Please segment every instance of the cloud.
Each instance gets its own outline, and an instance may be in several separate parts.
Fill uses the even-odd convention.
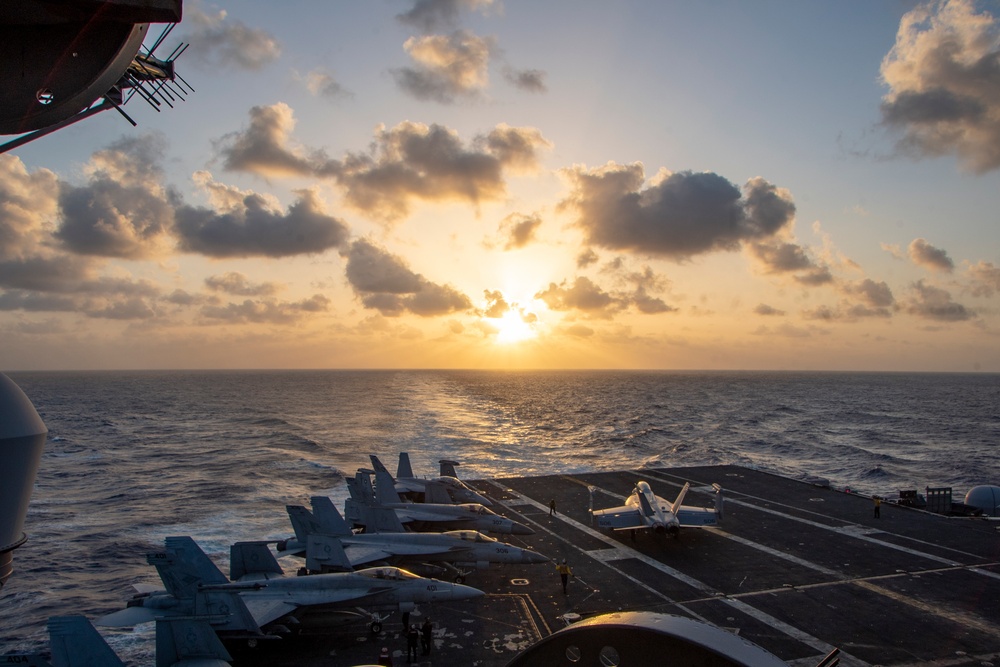
[[[46,169],[38,169],[30,173],[18,156],[0,153],[0,261],[35,252],[44,239],[44,231],[47,224],[56,219],[58,212],[59,179],[56,174]]]
[[[976,13],[972,0],[942,0],[923,4],[902,17],[893,48],[884,58],[881,67],[882,80],[890,88],[880,105],[884,124],[903,132],[898,144],[902,151],[918,157],[955,154],[963,166],[975,172],[983,173],[1000,167],[1000,25],[989,12]]]
[[[55,235],[65,248],[77,254],[128,259],[148,258],[164,252],[173,222],[174,206],[179,202],[179,195],[161,185],[164,177],[160,166],[165,152],[166,142],[160,135],[148,135],[124,138],[93,154],[85,168],[88,178],[86,185],[77,187],[64,182],[59,190],[60,223]]]
[[[779,274],[801,272],[793,278],[803,284],[816,286],[832,282],[833,277],[828,267],[814,261],[805,247],[794,243],[775,239],[766,241],[748,243],[747,247],[751,255],[763,269],[766,274]]]
[[[526,92],[533,93],[542,93],[547,92],[547,87],[545,83],[546,76],[546,72],[536,69],[528,69],[516,70],[506,66],[503,70],[503,75],[506,80],[517,88]]]
[[[428,33],[441,28],[454,27],[462,10],[473,11],[479,10],[485,11],[494,4],[494,0],[416,0],[413,7],[408,11],[395,16],[400,22]]]
[[[790,225],[794,219],[795,207],[790,194],[760,178],[750,179],[742,190],[718,174],[685,172],[663,173],[645,188],[643,166],[638,163],[627,165],[609,163],[603,167],[589,170],[579,167],[564,171],[575,189],[562,205],[574,208],[579,213],[576,223],[584,232],[589,243],[608,248],[683,260],[698,254],[719,250],[735,251],[744,242],[770,237]]]
[[[468,297],[449,286],[437,285],[409,269],[400,257],[391,254],[363,238],[352,243],[345,253],[347,260],[346,275],[351,286],[360,297],[364,307],[379,310],[383,316],[396,317],[407,311],[423,317],[442,315],[471,309],[472,304]]]
[[[655,314],[665,312],[674,312],[678,309],[668,305],[661,299],[651,295],[649,291],[658,292],[666,290],[669,285],[669,280],[662,276],[655,274],[650,267],[646,266],[639,271],[629,272],[624,275],[624,281],[634,286],[634,290],[630,295],[629,300],[639,312],[646,314]]]
[[[458,200],[472,203],[503,198],[506,192],[504,171],[518,173],[537,168],[539,152],[551,145],[537,129],[517,128],[501,124],[484,136],[477,137],[469,148],[465,146],[454,131],[436,124],[430,126],[406,121],[390,129],[379,128],[370,154],[349,154],[341,161],[330,161],[320,171],[333,175],[346,190],[346,202],[365,213],[388,220],[395,220],[408,214],[411,200],[439,201]]]
[[[522,248],[534,241],[536,232],[543,222],[538,214],[527,215],[512,213],[504,218],[500,223],[498,229],[498,235],[502,240],[504,250],[508,251]]]
[[[221,9],[214,13],[208,13],[196,5],[188,5],[185,9],[184,21],[185,37],[191,44],[189,52],[205,66],[252,70],[259,70],[277,59],[281,53],[281,47],[276,38],[263,29],[252,28],[237,20],[228,19],[227,11]]]
[[[245,196],[241,203],[227,210],[182,206],[176,211],[176,232],[181,250],[215,257],[283,257],[295,255],[320,253],[345,244],[349,235],[347,225],[326,212],[315,190],[296,190],[297,198],[285,213],[273,209],[267,199],[252,193]]]
[[[969,320],[976,314],[959,303],[952,300],[950,293],[944,290],[927,284],[921,279],[912,285],[910,296],[906,303],[905,308],[908,313],[927,319],[944,322],[953,322]]]
[[[202,318],[234,324],[291,324],[301,319],[304,314],[311,313],[325,312],[329,309],[331,302],[329,298],[323,295],[318,294],[298,302],[281,302],[270,299],[260,300],[247,299],[240,303],[231,303],[221,306],[204,306],[199,313]]]
[[[954,263],[948,256],[946,251],[935,247],[930,244],[923,238],[916,238],[910,244],[908,248],[909,256],[914,263],[927,269],[935,271],[952,272],[954,268]]]
[[[535,294],[534,298],[543,300],[549,308],[556,311],[578,310],[592,317],[603,318],[609,318],[615,313],[623,309],[626,305],[618,298],[606,292],[586,276],[576,277],[572,284],[567,284],[565,280],[560,284],[550,283],[549,287]]]
[[[315,160],[288,146],[291,133],[295,125],[293,110],[285,103],[279,102],[269,106],[254,106],[249,110],[250,124],[246,130],[226,135],[217,144],[224,168],[228,170],[252,172],[266,177],[271,176],[282,177],[312,175],[315,168]]]
[[[893,258],[901,261],[905,259],[905,255],[899,245],[897,244],[880,243],[880,248],[884,251],[890,254]]]
[[[582,251],[578,254],[576,262],[577,268],[585,268],[599,261],[599,255],[592,249],[589,248]]]
[[[487,305],[483,313],[483,317],[490,318],[500,318],[512,308],[505,299],[501,291],[496,291],[484,290],[484,295],[487,300]]]
[[[786,314],[785,311],[775,308],[767,304],[761,303],[754,308],[754,313],[764,316],[782,316]]]
[[[842,291],[849,295],[859,297],[869,306],[877,308],[887,308],[895,305],[895,300],[891,290],[887,283],[883,282],[876,282],[870,279],[865,279],[858,282],[845,284],[841,286]]]
[[[491,39],[479,37],[468,31],[460,30],[447,35],[431,35],[408,38],[403,47],[415,63],[415,67],[400,68],[390,71],[397,84],[403,91],[419,100],[426,100],[449,104],[461,98],[476,99],[489,84],[488,68],[491,52],[495,47]]]
[[[314,96],[332,99],[351,97],[354,95],[345,88],[334,78],[333,74],[324,68],[318,68],[310,71],[301,77],[296,74],[296,78],[302,82],[310,93]]]
[[[205,278],[204,283],[211,290],[239,296],[270,296],[278,291],[278,287],[273,283],[264,283],[256,284],[250,283],[245,275],[239,272],[228,272],[221,275],[215,275]]]
[[[308,176],[333,179],[343,188],[347,204],[371,216],[392,222],[408,214],[411,200],[439,201],[458,200],[474,203],[502,198],[506,194],[505,174],[529,173],[538,169],[540,152],[552,146],[538,130],[530,127],[513,127],[501,123],[485,134],[476,137],[466,146],[453,130],[437,124],[429,125],[405,121],[391,128],[378,126],[369,151],[365,153],[347,153],[342,160],[329,159],[322,151],[290,147],[290,136],[295,123],[292,109],[282,102],[268,107],[253,107],[250,112],[250,126],[245,130],[227,135],[216,144],[226,168],[266,176]]]
[[[995,293],[1000,291],[1000,268],[990,262],[981,261],[976,264],[971,266],[968,271],[969,276],[972,281],[971,292],[973,296],[982,297],[991,297]]]

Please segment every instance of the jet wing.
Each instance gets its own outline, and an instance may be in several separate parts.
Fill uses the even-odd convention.
[[[353,568],[370,563],[391,559],[395,554],[379,547],[363,545],[349,545],[345,547],[345,552]]]
[[[418,503],[413,503],[413,508],[407,507],[405,508],[395,507],[397,514],[402,522],[418,521],[435,522],[444,522],[459,521],[474,518],[472,515],[465,517],[439,513],[432,511],[425,510],[420,508]]]
[[[373,545],[351,544],[344,547],[352,566],[356,567],[368,563],[392,559],[403,556],[408,557],[434,555],[448,552],[450,548],[439,546],[398,544],[400,545]]]
[[[718,519],[716,511],[711,509],[686,506],[681,506],[679,510],[676,514],[677,519],[682,527],[699,528],[709,526],[717,525]]]
[[[618,507],[592,511],[593,515],[596,519],[599,527],[617,530],[623,530],[647,527],[646,521],[638,509],[628,506],[622,506]]]
[[[249,596],[244,596],[243,600],[245,604],[258,626],[262,627],[295,611],[299,606],[282,600],[271,598],[257,598]]]

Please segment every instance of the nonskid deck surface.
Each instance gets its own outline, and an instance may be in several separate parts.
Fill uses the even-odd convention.
[[[394,613],[377,636],[361,624],[324,635],[282,640],[237,655],[237,664],[310,665],[375,663],[382,647],[390,648],[396,664],[504,666],[521,650],[577,619],[620,610],[664,612],[706,621],[736,633],[795,665],[814,665],[834,647],[841,649],[841,665],[930,665],[954,667],[1000,663],[1000,524],[983,520],[954,519],[885,504],[876,520],[871,499],[740,467],[716,466],[473,481],[469,484],[500,502],[497,511],[532,527],[536,534],[508,540],[552,557],[553,564],[504,566],[472,573],[465,582],[488,593],[476,601],[421,606],[409,619],[418,625],[429,615],[436,629],[432,655],[408,662],[400,615]],[[618,505],[640,479],[647,480],[658,495],[672,499],[686,481],[692,484],[684,504],[712,506],[712,482],[725,488],[725,512],[719,527],[683,530],[679,538],[623,532],[613,535],[592,528],[588,511],[593,487],[594,509]],[[566,557],[575,574],[565,596],[553,563]],[[557,513],[549,517],[549,502],[555,499]]]

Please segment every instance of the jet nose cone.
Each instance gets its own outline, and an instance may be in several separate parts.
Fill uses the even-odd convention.
[[[533,530],[527,526],[515,521],[511,521],[511,534],[516,535],[528,535],[535,534]]]
[[[522,552],[522,563],[529,564],[539,564],[549,562],[550,559],[541,554],[525,548]]]
[[[485,596],[484,592],[476,588],[460,584],[450,584],[450,600],[462,600],[473,599]]]

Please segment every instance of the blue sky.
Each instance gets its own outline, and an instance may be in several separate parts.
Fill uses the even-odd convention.
[[[108,112],[3,156],[7,184],[0,195],[0,282],[0,368],[480,367],[782,369],[1000,371],[1000,253],[996,212],[1000,135],[1000,6],[973,2],[526,2],[474,0],[381,0],[359,3],[187,2],[184,19],[165,44],[191,42],[178,70],[198,91],[177,108],[157,114],[135,99],[127,106],[139,128]]]

